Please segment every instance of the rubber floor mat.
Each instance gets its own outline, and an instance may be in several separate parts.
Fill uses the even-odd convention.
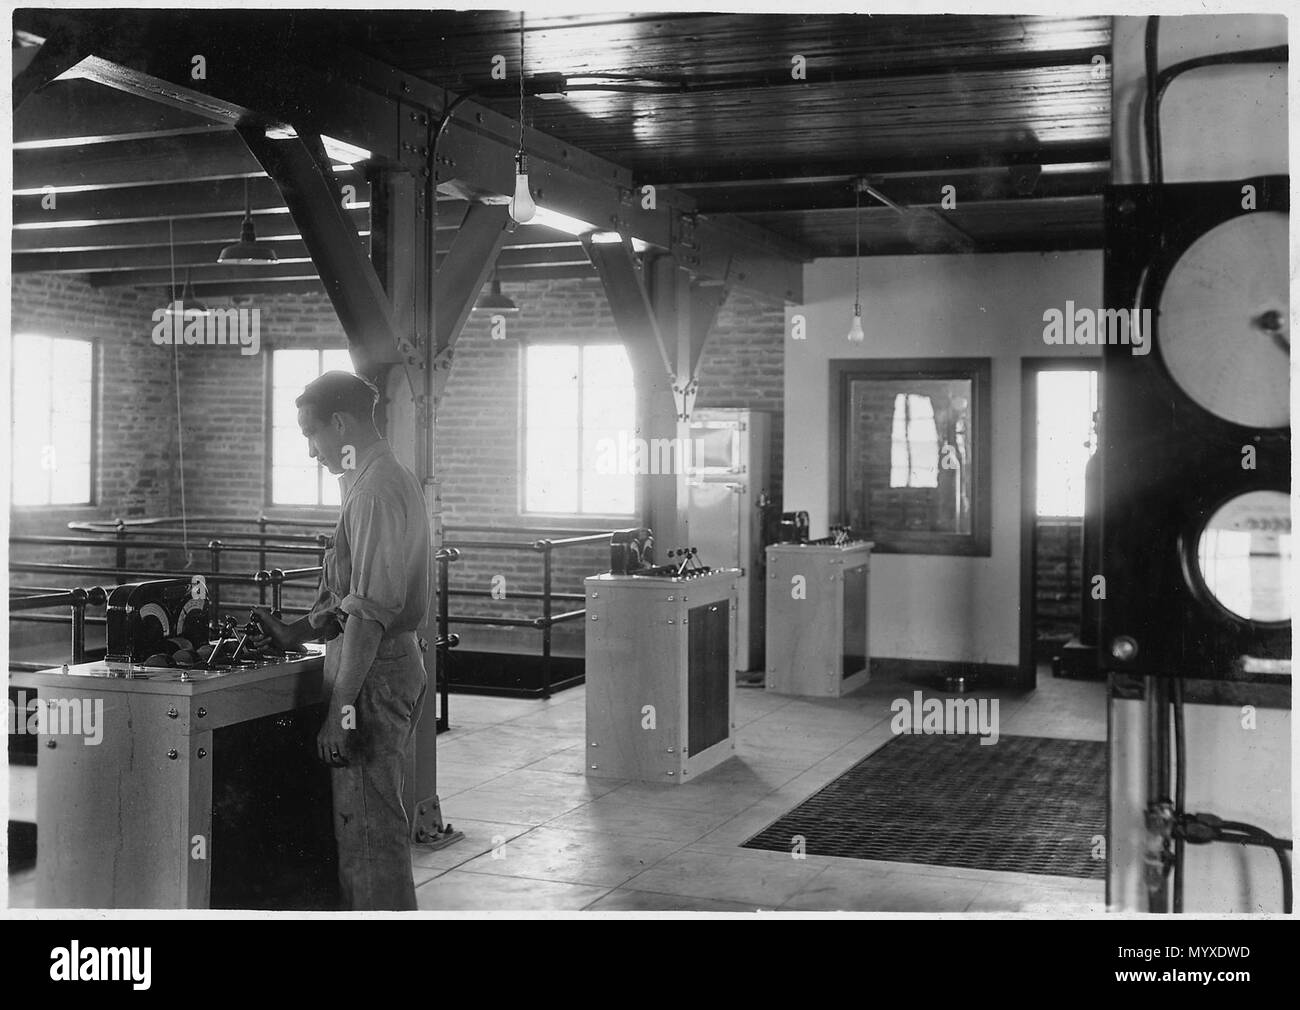
[[[1100,879],[1105,878],[1104,839],[1106,828],[1106,746],[1104,742],[1002,735],[994,745],[981,745],[977,735],[900,735],[743,844],[748,848],[793,852],[801,835],[806,854]]]

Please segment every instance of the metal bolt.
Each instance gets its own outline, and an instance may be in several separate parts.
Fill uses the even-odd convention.
[[[56,748],[57,744],[54,739],[47,739],[46,744],[47,748],[52,749]]]
[[[590,766],[591,771],[592,770],[597,770],[598,766],[594,764]]]
[[[178,710],[174,706],[170,706],[165,714],[169,717],[167,718],[176,719],[178,716]]]
[[[197,752],[197,756],[201,759],[206,757],[207,755],[206,749],[200,747]]]
[[[205,707],[198,707],[196,715],[201,718],[206,716],[207,712]]]
[[[593,614],[591,617],[592,622],[593,621],[597,621],[598,619],[598,615]]]
[[[674,596],[670,594],[667,598],[668,603],[669,602],[673,602],[674,600]]]
[[[667,753],[674,753],[675,751],[673,747],[669,747],[668,749],[667,747]]]
[[[169,749],[167,753],[167,757],[172,760],[176,760],[178,757],[178,751],[175,749]]]
[[[591,742],[590,745],[592,748],[598,747],[598,742]]]

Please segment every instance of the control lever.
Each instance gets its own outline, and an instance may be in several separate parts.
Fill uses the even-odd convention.
[[[226,643],[234,639],[236,624],[234,617],[227,617],[219,629],[219,636],[209,655],[207,662],[211,664],[217,659],[220,652]]]
[[[231,662],[238,662],[249,639],[259,634],[260,628],[250,611],[249,621],[240,629],[240,636],[231,656]],[[235,619],[230,618],[232,625]]]

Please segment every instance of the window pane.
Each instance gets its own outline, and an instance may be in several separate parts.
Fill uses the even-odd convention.
[[[17,505],[78,504],[91,500],[91,480],[93,345],[88,341],[20,333],[14,337],[13,352],[11,418],[13,474],[12,502]]]
[[[285,466],[275,466],[272,471],[272,481],[273,501],[282,504],[298,504],[313,505],[317,504],[317,478],[315,465],[309,468]]]
[[[318,478],[321,483],[321,504],[329,506],[337,506],[341,505],[340,487],[339,478],[320,467],[317,467]]]
[[[525,364],[526,373],[525,408],[525,511],[576,512],[578,501],[579,461],[579,348],[571,345],[535,345],[527,348]]]
[[[78,463],[60,460],[58,467],[51,472],[51,503],[64,504],[84,503],[89,499],[90,470],[88,462]]]
[[[296,388],[294,397],[310,382],[319,375],[319,352],[313,349],[295,350],[278,350],[274,352],[272,361],[274,387],[281,389]]]
[[[339,370],[354,373],[353,363],[349,350],[326,350],[321,352],[323,361],[322,374],[327,371]]]
[[[275,427],[272,431],[272,455],[273,465],[286,466],[305,466],[312,462],[308,453],[308,444],[298,427],[289,428]]]
[[[339,370],[355,374],[348,350],[287,349],[272,352],[272,373],[270,454],[272,466],[271,503],[276,504],[339,505],[337,479],[327,474],[322,484],[318,466],[309,457],[307,444],[298,425],[298,412],[294,402],[308,384],[326,371]]]
[[[1094,370],[1042,371],[1037,375],[1037,514],[1041,516],[1082,517],[1084,509],[1084,484],[1085,468],[1095,448],[1094,414],[1097,408],[1097,374]]]
[[[524,509],[529,512],[630,514],[635,509],[635,476],[613,450],[636,439],[636,399],[631,364],[623,344],[533,345],[525,351],[524,456]]]

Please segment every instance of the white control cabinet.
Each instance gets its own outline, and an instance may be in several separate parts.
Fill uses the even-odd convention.
[[[868,615],[868,591],[871,542],[858,540],[838,545],[829,540],[775,545],[767,547],[766,642],[766,689],[777,693],[821,697],[840,697],[869,682]]]
[[[607,574],[586,578],[586,775],[672,783],[690,780],[734,754],[734,654],[738,571],[730,569],[689,577]]]

